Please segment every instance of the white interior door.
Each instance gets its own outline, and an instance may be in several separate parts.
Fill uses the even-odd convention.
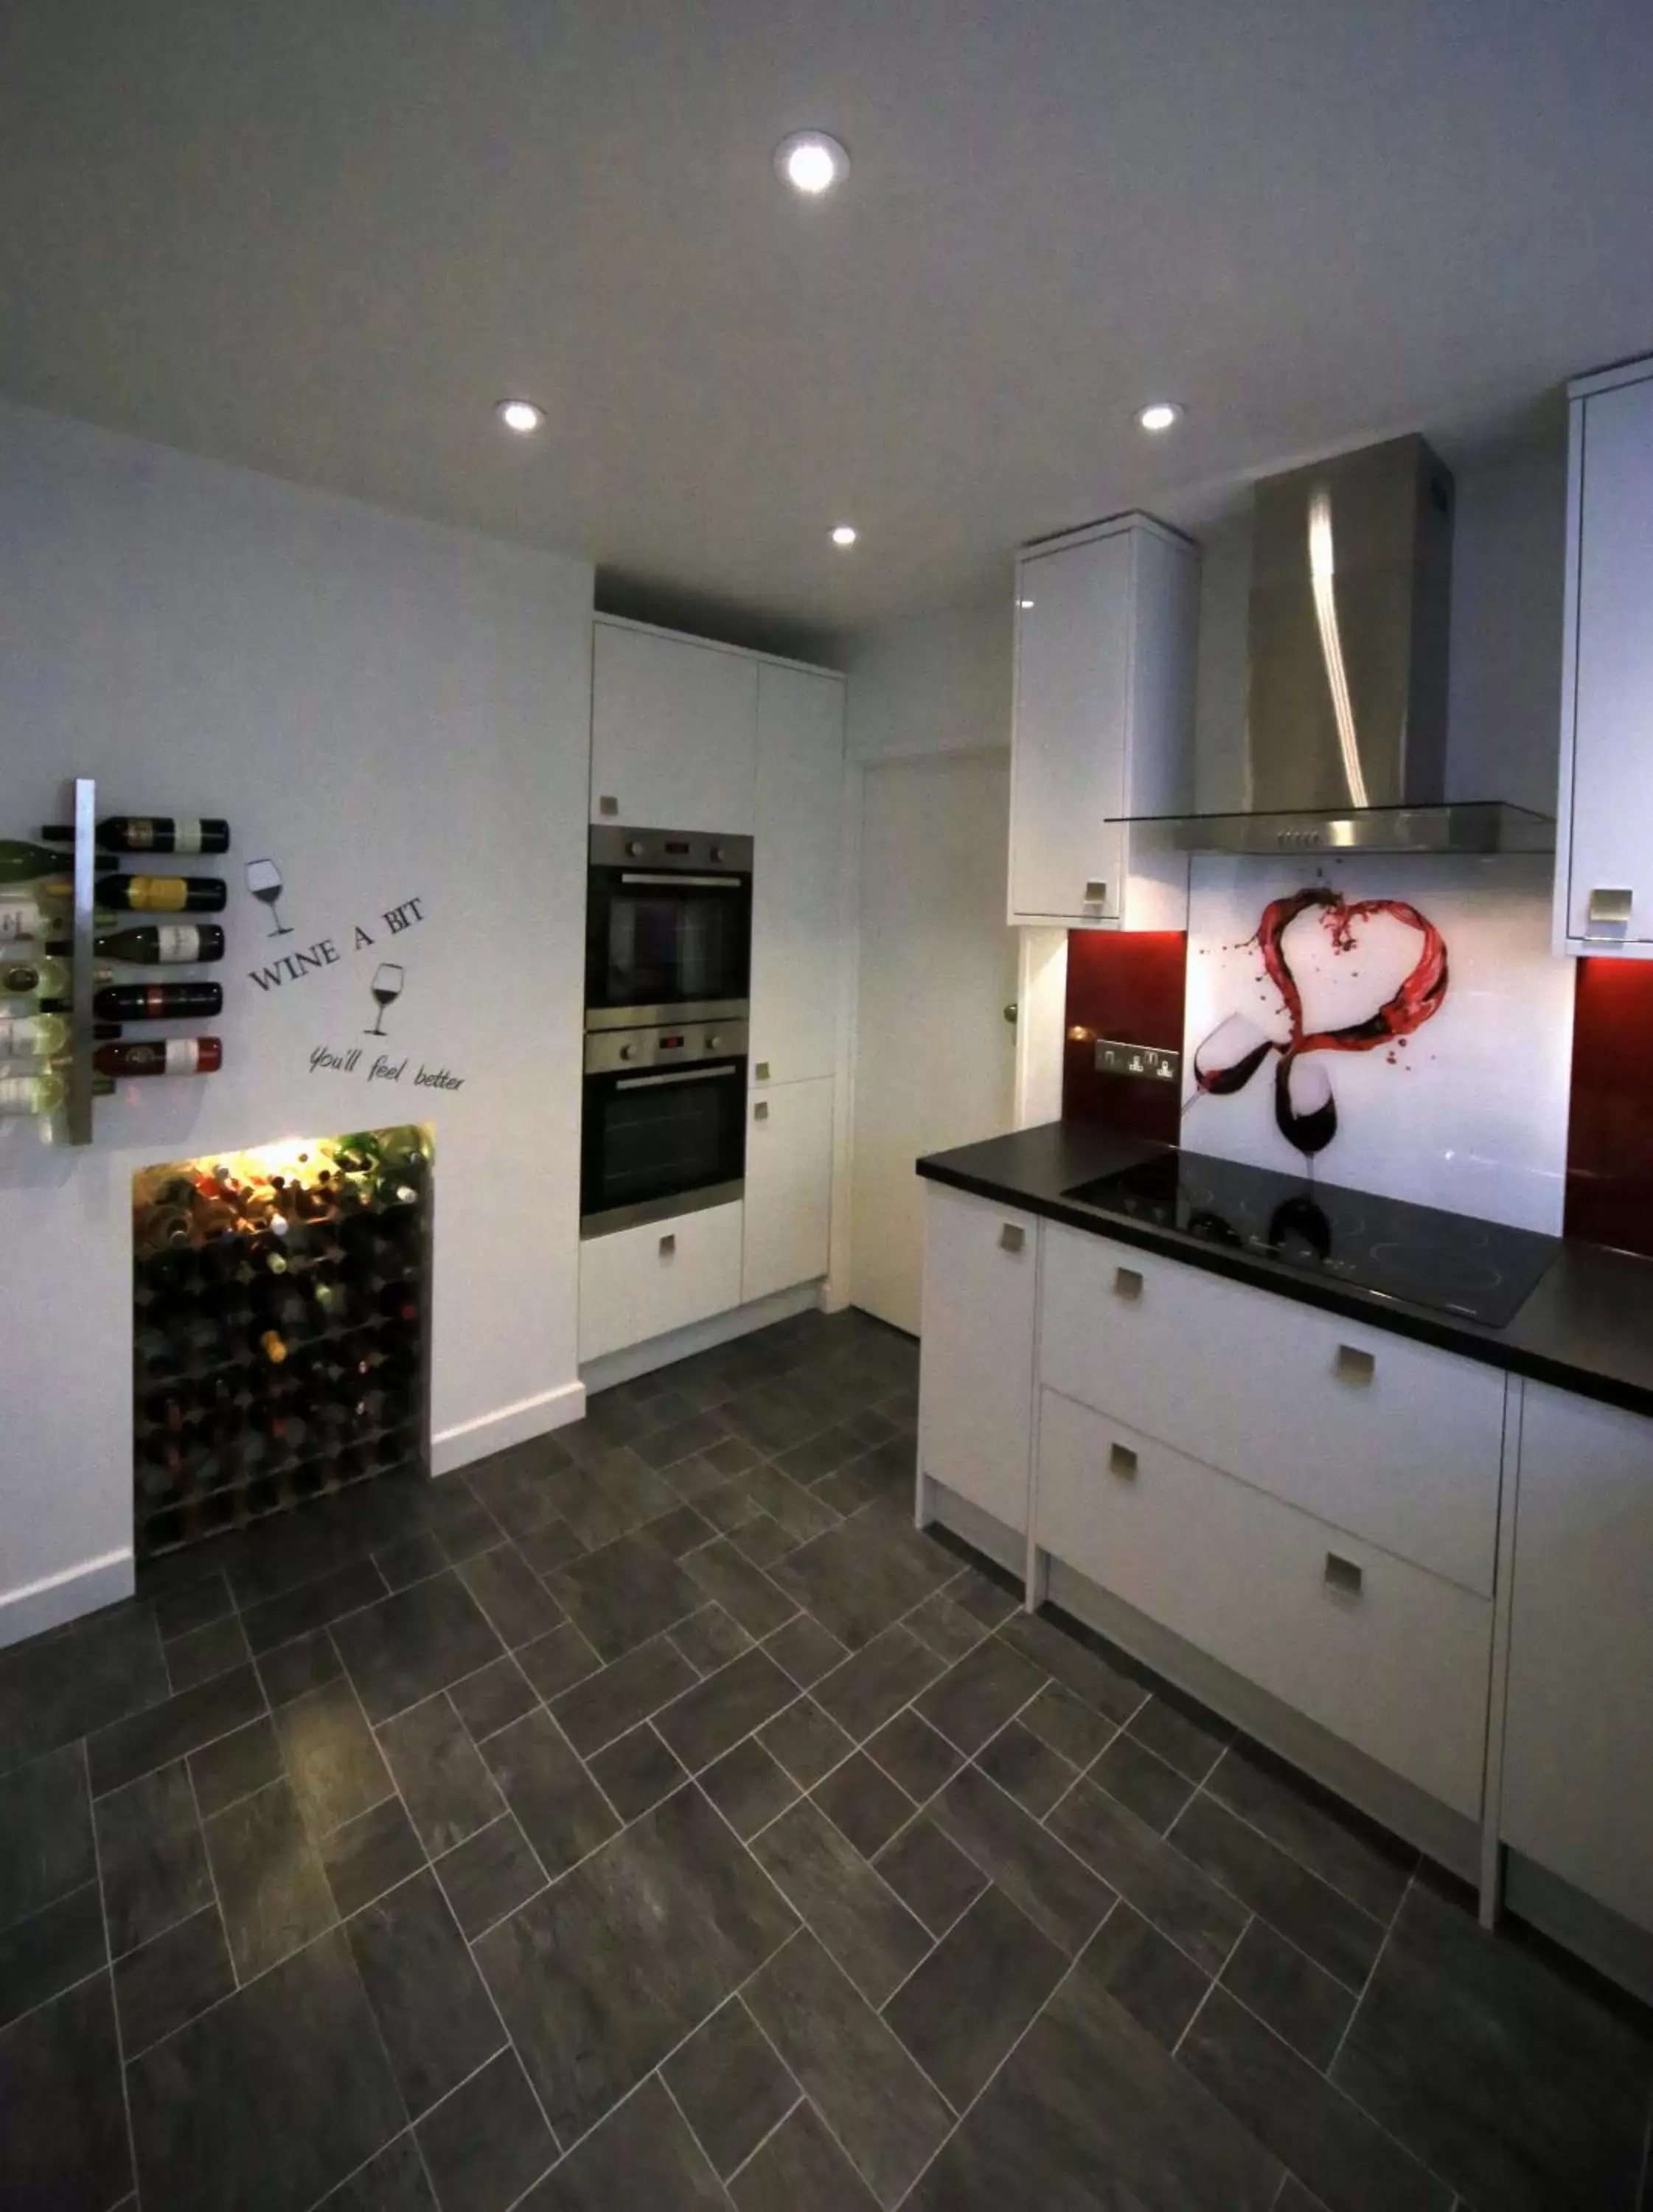
[[[860,969],[852,1159],[851,1297],[854,1304],[913,1334],[919,1330],[924,1238],[921,1187],[913,1170],[918,1156],[1000,1133],[1012,1127],[1015,1037],[1002,1010],[1017,994],[1018,945],[1004,919],[1009,803],[1008,759],[996,753],[869,765],[864,775],[860,866]]]

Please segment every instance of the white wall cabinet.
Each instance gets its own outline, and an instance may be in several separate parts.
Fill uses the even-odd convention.
[[[1018,562],[1009,899],[1010,921],[1152,930],[1186,927],[1188,858],[1120,818],[1185,811],[1191,805],[1198,604],[1198,553],[1188,541],[1142,516],[1128,515],[1024,552]]]
[[[1034,1217],[927,1182],[920,1398],[919,1464],[921,1479],[939,1482],[1018,1532],[1026,1530],[1032,1437],[1035,1331],[1040,1224]]]
[[[836,1065],[842,960],[840,866],[844,781],[844,684],[837,677],[766,663],[758,664],[751,1038],[751,1074],[755,1083],[781,1085],[832,1076]]]
[[[1501,1826],[1503,1839],[1613,1911],[1653,1932],[1653,1421],[1528,1382],[1522,1424]]]
[[[583,1241],[580,1245],[580,1358],[583,1363],[727,1310],[741,1302],[743,1206],[738,1201]]]
[[[756,830],[758,665],[754,657],[735,651],[599,617],[593,633],[591,819],[641,827],[753,835]]]
[[[803,1083],[776,1085],[753,1089],[748,1103],[744,1231],[740,1297],[745,1304],[826,1275],[829,1265],[833,1159],[834,1081],[830,1076]]]
[[[1571,388],[1568,545],[1555,923],[1558,951],[1653,958],[1653,360],[1579,380]]]

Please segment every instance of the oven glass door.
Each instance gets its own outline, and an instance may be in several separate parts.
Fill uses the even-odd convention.
[[[744,1174],[746,1061],[738,1059],[637,1074],[593,1074],[585,1078],[580,1221],[586,1232],[621,1228],[716,1201],[706,1194],[739,1182]]]
[[[690,876],[603,866],[591,870],[588,896],[586,1007],[591,1011],[669,1009],[695,1005],[718,1006],[745,1000],[749,995],[751,878],[741,873]]]

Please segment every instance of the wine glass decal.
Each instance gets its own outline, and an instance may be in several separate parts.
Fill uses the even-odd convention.
[[[281,922],[277,902],[283,894],[284,884],[281,870],[272,860],[265,858],[249,861],[245,868],[247,887],[253,896],[269,907],[275,926],[268,934],[273,936],[292,933],[290,927]]]
[[[363,1033],[379,1036],[384,1036],[383,1016],[385,1009],[400,995],[404,985],[404,969],[397,963],[381,963],[375,971],[371,986],[372,994],[379,1005],[375,1025]]]

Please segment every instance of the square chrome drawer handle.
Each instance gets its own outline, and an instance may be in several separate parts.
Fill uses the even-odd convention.
[[[619,811],[617,798],[612,795],[600,795],[599,803],[600,814],[605,818],[617,817]]]
[[[770,1109],[768,1102],[761,1101],[755,1103],[753,1109],[754,1120],[760,1121],[766,1121],[769,1116]]]
[[[677,1238],[675,1234],[669,1233],[661,1236],[659,1241],[659,1254],[663,1258],[669,1258],[674,1255],[677,1247]]]
[[[1633,894],[1631,889],[1597,887],[1589,891],[1587,911],[1588,921],[1592,930],[1623,931],[1631,922],[1633,903]]]
[[[1139,1470],[1139,1455],[1135,1449],[1115,1441],[1110,1444],[1109,1461],[1109,1472],[1127,1480],[1135,1479]]]
[[[763,1060],[756,1064],[755,1079],[759,1082],[766,1082],[770,1079],[770,1062]]]
[[[1375,1378],[1375,1356],[1369,1352],[1348,1345],[1339,1344],[1334,1368],[1337,1379],[1352,1387],[1368,1387]]]
[[[1089,905],[1105,905],[1108,891],[1108,885],[1105,880],[1091,879],[1087,881],[1085,887],[1084,903]]]
[[[1114,1291],[1115,1296],[1127,1302],[1140,1301],[1144,1288],[1144,1278],[1139,1271],[1127,1267],[1121,1267],[1116,1268],[1114,1281]]]
[[[1002,1224],[998,1240],[1000,1249],[1010,1254],[1019,1254],[1024,1250],[1025,1243],[1025,1230],[1018,1224],[1006,1223]]]
[[[1355,1595],[1361,1595],[1364,1583],[1364,1570],[1358,1564],[1329,1551],[1326,1555],[1323,1579],[1328,1587],[1343,1594]]]

